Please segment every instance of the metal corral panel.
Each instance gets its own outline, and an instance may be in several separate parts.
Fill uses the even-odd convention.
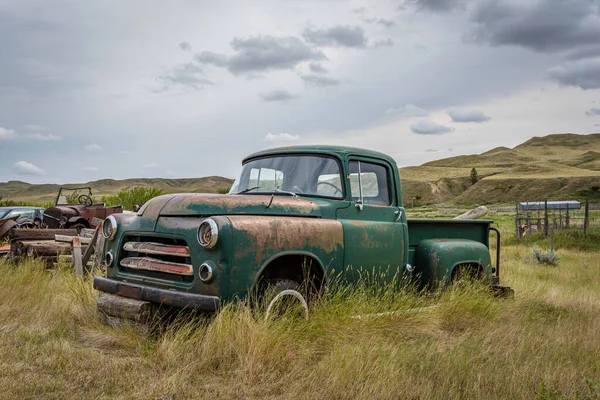
[[[548,201],[547,204],[549,210],[574,209],[581,209],[581,203],[577,201]],[[545,202],[520,202],[518,207],[522,210],[545,210]]]

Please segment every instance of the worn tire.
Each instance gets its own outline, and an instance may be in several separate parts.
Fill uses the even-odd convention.
[[[70,226],[69,229],[76,229],[79,234],[83,228],[84,229],[88,227],[84,224],[80,223],[77,223]]]
[[[265,315],[265,320],[277,319],[283,316],[283,313],[292,313],[301,318],[308,320],[308,303],[305,297],[302,293],[298,282],[288,279],[278,279],[269,281],[266,289],[263,295],[263,303],[266,308]]]

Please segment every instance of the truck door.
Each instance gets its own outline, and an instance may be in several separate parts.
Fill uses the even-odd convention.
[[[356,282],[367,277],[371,279],[375,278],[377,282],[388,283],[395,279],[401,279],[407,255],[406,250],[407,231],[406,218],[400,205],[390,164],[383,161],[355,157],[349,159],[346,186],[350,192],[351,198],[350,207],[337,210],[337,218],[343,224],[345,253],[344,266],[344,277],[349,282]]]

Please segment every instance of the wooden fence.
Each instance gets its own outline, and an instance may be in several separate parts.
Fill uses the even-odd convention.
[[[549,210],[546,200],[544,210],[537,210],[537,213],[529,211],[525,211],[519,210],[519,203],[516,204],[515,223],[515,233],[518,238],[540,231],[544,232],[544,236],[548,236],[549,229],[557,230],[562,229],[582,229],[585,238],[590,228],[590,210],[596,209],[600,209],[600,204],[591,204],[586,200],[583,213],[567,209]]]

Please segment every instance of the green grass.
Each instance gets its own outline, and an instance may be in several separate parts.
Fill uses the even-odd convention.
[[[600,341],[596,338],[600,325],[600,253],[558,249],[562,259],[559,268],[526,263],[529,247],[522,245],[506,246],[502,255],[503,281],[517,291],[514,299],[495,299],[482,287],[472,286],[429,295],[404,292],[375,291],[369,286],[329,292],[327,300],[312,309],[310,322],[288,320],[266,323],[242,304],[227,307],[215,317],[180,321],[147,335],[133,327],[114,329],[103,326],[95,309],[96,293],[91,287],[91,278],[77,280],[68,268],[50,271],[34,261],[16,267],[0,260],[0,397],[5,398],[278,398],[427,398],[595,398],[600,392]],[[350,317],[394,310],[399,312],[378,317]]]

